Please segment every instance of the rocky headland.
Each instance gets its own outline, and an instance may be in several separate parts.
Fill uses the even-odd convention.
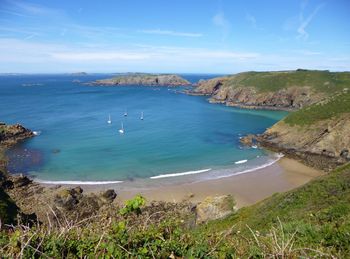
[[[261,72],[246,72],[233,75],[215,78],[207,80],[201,80],[192,91],[188,91],[189,94],[196,95],[206,95],[210,96],[209,101],[213,103],[223,103],[230,106],[253,109],[290,110],[296,110],[319,102],[329,96],[337,92],[347,91],[350,81],[350,72],[339,72],[319,71],[299,69],[295,71]]]
[[[253,145],[258,144],[272,150],[283,153],[290,157],[295,158],[313,167],[328,171],[350,160],[349,152],[350,148],[349,128],[350,124],[350,101],[348,91],[350,84],[350,72],[335,72],[299,69],[295,71],[261,72],[246,72],[228,76],[199,81],[195,88],[187,93],[194,95],[208,95],[211,103],[221,103],[231,106],[252,109],[287,110],[292,112],[285,119],[279,122],[262,134],[255,136],[249,135],[241,139],[242,144]]]
[[[117,86],[126,85],[154,86],[187,86],[192,84],[185,79],[177,75],[173,74],[153,74],[133,73],[129,73],[129,74],[117,76],[112,78],[107,79],[97,80],[87,84],[92,85]]]

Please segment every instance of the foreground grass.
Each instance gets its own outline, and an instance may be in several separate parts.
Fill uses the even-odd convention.
[[[241,209],[233,215],[223,220],[214,221],[199,227],[193,227],[188,218],[176,215],[159,218],[159,212],[155,212],[147,217],[142,217],[143,209],[140,197],[129,203],[122,211],[122,216],[117,210],[114,216],[108,217],[98,216],[78,222],[61,222],[55,226],[38,226],[28,227],[19,225],[9,230],[3,229],[0,235],[0,254],[6,257],[44,257],[93,258],[97,257],[110,258],[173,258],[177,257],[196,258],[223,258],[246,257],[258,258],[267,257],[279,258],[302,257],[339,257],[344,258],[350,256],[350,164],[334,171],[290,192],[275,195],[255,205]],[[151,217],[158,217],[158,222],[153,221]]]
[[[335,118],[340,115],[346,113],[350,113],[350,93],[343,93],[345,94],[340,94],[333,97],[330,100],[316,104],[312,105],[308,107],[295,112],[289,114],[284,120],[287,124],[292,125],[311,125],[318,121],[324,120],[332,118]]]

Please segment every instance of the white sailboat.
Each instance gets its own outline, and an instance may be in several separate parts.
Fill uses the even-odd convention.
[[[119,133],[122,134],[124,134],[124,131],[123,122],[121,122],[121,129],[119,129]]]
[[[109,113],[109,118],[107,122],[109,124],[111,124],[112,123],[110,114]]]
[[[144,118],[143,112],[141,112],[141,116],[140,119],[143,120]]]
[[[126,117],[128,115],[127,110],[127,108],[124,113],[124,117]]]

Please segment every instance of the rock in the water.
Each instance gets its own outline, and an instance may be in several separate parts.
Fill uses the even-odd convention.
[[[226,195],[222,196],[212,197],[207,197],[204,201],[198,204],[196,208],[196,220],[197,224],[204,223],[210,220],[220,219],[229,215],[235,211],[235,203],[234,198],[230,195]]]
[[[113,201],[117,196],[116,192],[112,189],[109,189],[107,190],[101,194],[101,196],[105,201],[109,202],[113,202]]]
[[[33,132],[25,128],[21,125],[20,124],[10,125],[6,125],[3,123],[1,123],[0,128],[0,146],[4,146],[6,147],[11,146],[17,143],[17,142],[26,138],[32,137],[34,136]]]

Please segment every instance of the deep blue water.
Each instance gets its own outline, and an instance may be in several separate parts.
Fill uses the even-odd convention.
[[[138,178],[146,178],[162,174],[169,174],[206,169],[219,169],[227,168],[241,170],[267,163],[272,158],[264,150],[241,148],[239,142],[239,137],[248,133],[260,133],[287,114],[283,112],[246,110],[207,103],[206,97],[190,96],[178,93],[177,88],[128,86],[122,87],[94,87],[72,82],[77,79],[86,82],[111,76],[99,74],[86,76],[43,75],[0,76],[0,120],[10,124],[18,122],[33,130],[42,132],[41,134],[19,145],[8,152],[11,160],[9,169],[15,172],[23,172],[28,173],[42,180],[68,180],[81,181],[122,180]],[[209,78],[213,75],[183,75],[193,83],[202,78]],[[126,133],[121,136],[118,132],[121,126],[122,121]],[[241,160],[249,160],[243,166],[234,163]],[[112,125],[106,124],[110,113],[112,118]],[[126,108],[129,116],[122,116]],[[140,120],[140,115],[143,110],[144,120]],[[215,178],[215,170],[210,175]]]

